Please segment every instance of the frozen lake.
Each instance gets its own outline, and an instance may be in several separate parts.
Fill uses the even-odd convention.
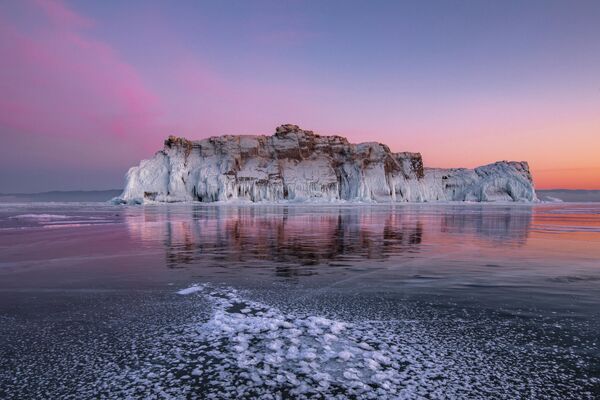
[[[591,399],[600,397],[600,203],[517,205],[488,204],[223,206],[200,205],[114,206],[101,203],[63,204],[0,204],[0,398],[250,398],[524,398]]]

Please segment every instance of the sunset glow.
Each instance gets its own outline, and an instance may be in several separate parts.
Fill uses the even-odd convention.
[[[167,10],[164,3],[140,1],[108,2],[26,0],[0,3],[0,170],[0,192],[32,192],[50,190],[121,188],[126,169],[159,150],[165,137],[172,134],[198,139],[221,134],[271,134],[281,123],[293,123],[322,134],[341,134],[354,142],[379,141],[396,151],[419,151],[429,167],[472,167],[500,160],[529,161],[537,188],[600,189],[600,2],[444,2],[435,9],[421,2],[288,2],[178,2],[178,6]]]

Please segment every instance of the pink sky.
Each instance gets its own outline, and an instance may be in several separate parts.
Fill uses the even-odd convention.
[[[158,5],[145,3],[130,17],[127,13],[51,0],[39,0],[0,4],[0,133],[5,144],[0,152],[2,173],[1,192],[120,187],[127,168],[160,148],[165,137],[173,133],[195,139],[220,134],[271,134],[279,123],[294,123],[323,134],[341,134],[353,141],[381,141],[396,151],[420,151],[429,167],[472,167],[504,159],[529,161],[538,188],[577,188],[600,189],[600,79],[592,59],[581,65],[565,59],[564,67],[510,75],[485,59],[467,75],[456,75],[460,65],[440,69],[414,54],[416,68],[401,73],[388,66],[401,61],[372,58],[372,44],[353,41],[345,48],[343,40],[320,29],[309,11],[281,26],[279,16],[261,15],[235,32],[219,31],[219,20],[212,25],[209,16],[222,10],[198,10],[198,22],[205,35],[185,35],[193,26],[180,15],[164,14]],[[585,80],[595,70],[596,81]],[[326,47],[333,40],[341,40],[335,47]]]

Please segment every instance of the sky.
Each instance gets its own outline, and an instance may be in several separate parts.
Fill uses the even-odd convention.
[[[600,1],[484,1],[241,1],[114,1],[2,0],[0,10],[0,193],[122,188],[127,169],[162,148],[163,139],[172,134],[197,139],[223,134],[272,134],[279,124],[292,123],[321,134],[341,134],[354,142],[375,141],[387,144],[394,151],[420,151],[427,167],[473,167],[501,160],[529,161],[537,188],[600,189]]]

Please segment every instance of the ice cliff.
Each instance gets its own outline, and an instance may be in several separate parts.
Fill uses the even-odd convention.
[[[528,163],[502,161],[472,169],[444,169],[424,168],[421,154],[407,152],[393,153],[386,145],[374,142],[355,144],[340,136],[323,136],[301,129],[295,125],[281,125],[272,136],[226,135],[197,141],[171,136],[165,141],[164,149],[128,171],[125,190],[116,201],[129,203],[197,201],[206,202],[242,200],[253,201],[333,201],[337,200],[395,202],[464,201],[537,201]]]

